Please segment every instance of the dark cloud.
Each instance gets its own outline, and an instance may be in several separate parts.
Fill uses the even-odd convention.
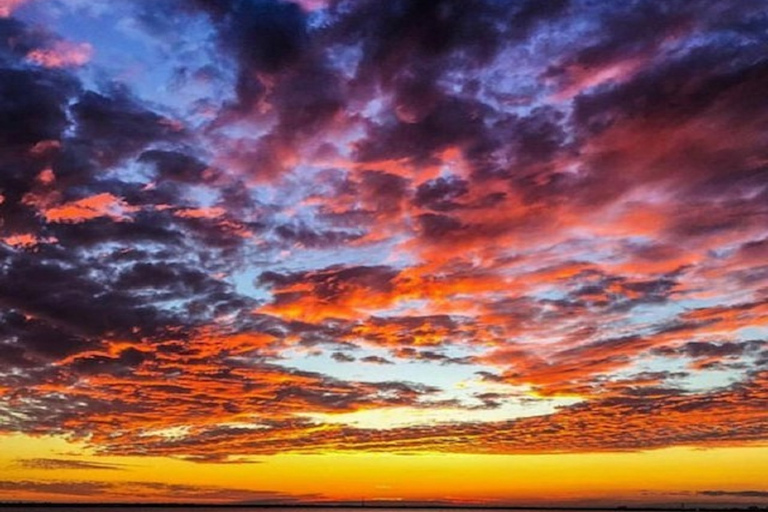
[[[698,491],[697,494],[706,496],[729,497],[765,498],[768,498],[768,491],[752,490],[729,491],[717,490],[706,490],[704,491]]]
[[[219,43],[235,60],[238,70],[235,90],[238,100],[235,109],[241,113],[250,112],[258,105],[269,105],[277,111],[279,124],[275,131],[272,144],[290,144],[297,139],[311,134],[328,122],[346,105],[343,83],[311,39],[306,13],[295,3],[275,0],[237,0],[218,2],[201,0],[194,3],[211,15],[216,24]]]
[[[409,180],[400,176],[382,171],[366,170],[361,173],[361,179],[358,194],[370,209],[379,213],[391,213],[399,211],[402,207],[401,203],[408,193],[409,185]]]
[[[108,282],[90,278],[81,266],[70,267],[72,261],[49,259],[17,257],[9,260],[8,265],[0,275],[0,282],[5,290],[0,300],[8,310],[24,313],[25,320],[20,324],[32,329],[35,325],[48,324],[50,332],[63,331],[78,339],[111,335],[133,338],[139,333],[156,333],[171,322],[172,315],[148,304],[138,296],[133,295],[127,290],[111,286]],[[50,343],[65,350],[68,345],[61,337],[51,336]],[[79,265],[88,265],[86,260]]]
[[[275,233],[282,239],[286,241],[289,245],[298,244],[303,247],[312,248],[326,248],[339,246],[361,237],[362,233],[357,232],[328,230],[323,231],[300,225],[296,226],[286,225],[280,225],[275,228]]]
[[[429,213],[420,215],[418,219],[420,230],[420,234],[427,239],[438,240],[457,235],[466,228],[457,218],[441,214],[433,214]]]
[[[154,358],[149,354],[134,348],[128,348],[116,356],[90,355],[76,358],[72,362],[70,369],[76,373],[82,375],[92,375],[101,373],[119,376],[128,376],[146,361]]]
[[[255,72],[276,73],[296,62],[302,55],[308,44],[306,17],[302,10],[295,3],[272,0],[238,0],[219,2],[201,0],[197,2],[223,22],[220,26],[223,43],[237,55],[241,66],[241,73],[248,73],[252,78]]]
[[[148,163],[154,167],[156,171],[158,181],[162,181],[169,180],[192,184],[202,183],[211,179],[213,175],[205,176],[208,166],[203,162],[187,154],[174,151],[148,150],[141,154],[139,161]]]
[[[42,470],[52,470],[56,471],[63,470],[126,470],[125,466],[118,464],[93,462],[67,459],[52,459],[42,458],[40,459],[20,459],[15,461],[14,464],[25,469]]]
[[[66,325],[61,325],[56,322],[49,322],[42,319],[32,318],[13,309],[11,303],[5,302],[7,310],[2,316],[2,324],[0,330],[7,339],[16,340],[16,346],[12,346],[11,353],[6,357],[11,357],[11,362],[15,361],[25,366],[26,357],[40,357],[47,359],[69,355],[84,349],[93,343],[93,339],[85,334],[78,333],[76,329],[68,329]],[[15,357],[10,356],[15,353]]]
[[[460,206],[455,201],[468,193],[468,181],[454,176],[442,177],[422,183],[417,189],[414,203],[418,206],[428,208],[435,211],[449,211]]]
[[[600,276],[588,272],[580,276],[576,276],[575,282],[582,276],[584,284],[573,291],[573,298],[588,307],[597,307],[615,311],[626,310],[643,305],[652,304],[660,304],[668,301],[678,283],[674,276],[666,276],[651,280],[635,281],[617,276]]]
[[[184,502],[198,501],[203,502],[245,502],[274,503],[291,502],[317,498],[320,496],[308,495],[293,495],[270,491],[256,491],[222,487],[173,484],[154,482],[118,482],[80,481],[34,481],[22,480],[0,482],[0,490],[17,493],[34,493],[41,496],[55,495],[60,499],[64,496],[81,497],[100,495],[110,495],[112,499],[135,500],[137,496],[141,496],[143,501],[149,503],[169,503],[168,497],[172,495],[173,501]]]
[[[609,5],[599,6],[594,14],[599,20],[603,30],[597,32],[593,40],[589,40],[584,46],[568,56],[568,60],[563,66],[578,66],[588,69],[599,69],[607,64],[658,50],[664,39],[682,31],[692,29],[698,15],[702,15],[700,7],[697,14],[689,3],[678,1],[669,2],[662,4],[645,0],[638,0],[621,6]]]
[[[45,140],[58,140],[63,130],[69,125],[65,108],[66,101],[78,91],[78,83],[66,75],[49,71],[13,69],[0,69],[0,93],[4,99],[0,108],[0,115],[3,119],[0,123],[0,144],[5,150],[32,145]]]
[[[692,358],[711,357],[719,357],[737,356],[742,354],[754,346],[754,343],[747,343],[725,342],[720,344],[704,342],[690,342],[672,351],[678,353],[686,355]],[[663,353],[668,349],[661,348],[658,352]]]
[[[5,481],[0,483],[0,490],[13,492],[30,491],[56,495],[64,495],[82,497],[102,493],[111,487],[110,484],[102,482],[75,482],[57,481],[49,482],[27,481]]]
[[[302,136],[311,135],[331,121],[337,113],[341,112],[345,104],[346,95],[341,81],[335,72],[322,62],[314,60],[291,69],[280,82],[280,87],[270,98],[271,104],[278,110],[280,123],[278,132],[281,137],[290,141]]]
[[[0,54],[4,64],[11,64],[27,55],[31,51],[40,47],[45,43],[45,35],[28,29],[24,23],[14,18],[2,18],[0,21]]]
[[[436,152],[455,145],[468,146],[476,142],[484,132],[483,118],[488,112],[488,107],[474,101],[452,98],[445,98],[438,102],[432,110],[417,122],[403,122],[394,116],[388,119],[382,124],[369,124],[366,140],[357,146],[357,159],[363,162],[392,159],[411,158],[419,162],[427,160]]]
[[[510,35],[503,32],[510,29],[512,38],[524,36],[533,26],[562,13],[568,2],[559,0],[542,5],[534,1],[520,1],[504,3],[475,0],[462,2],[451,0],[428,2],[420,0],[399,0],[383,4],[373,1],[357,2],[351,10],[352,2],[336,2],[331,14],[337,16],[332,31],[341,41],[363,41],[365,58],[361,73],[378,73],[386,82],[401,73],[413,72],[434,62],[450,62],[449,57],[456,57],[462,62],[486,62],[502,48]]]
[[[179,131],[170,120],[142,106],[128,95],[127,91],[117,88],[114,95],[109,97],[87,91],[72,108],[72,114],[77,123],[76,137],[87,141],[87,146],[104,165],[114,164],[122,158],[134,154],[150,143],[175,138]]]
[[[391,351],[393,355],[399,358],[404,359],[409,361],[418,360],[438,363],[443,365],[454,364],[471,364],[474,362],[472,357],[451,357],[445,354],[432,350],[419,350],[409,347],[402,347],[400,348],[396,348]]]
[[[346,363],[355,362],[356,358],[347,354],[340,352],[334,352],[332,355],[332,359],[337,362],[342,363]]]
[[[381,365],[390,365],[395,363],[383,357],[379,356],[371,355],[372,356],[367,356],[360,359],[360,361],[367,363]]]

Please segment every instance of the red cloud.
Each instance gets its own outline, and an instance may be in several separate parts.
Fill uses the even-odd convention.
[[[108,217],[116,221],[123,221],[131,219],[127,214],[135,212],[139,209],[131,206],[121,199],[109,193],[103,193],[45,209],[43,215],[48,222],[61,223],[78,223],[101,217]]]

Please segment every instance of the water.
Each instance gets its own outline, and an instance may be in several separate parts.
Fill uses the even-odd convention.
[[[246,506],[226,506],[220,507],[198,506],[172,506],[168,507],[146,506],[49,506],[38,505],[34,506],[15,505],[11,506],[0,506],[0,512],[166,512],[170,511],[187,512],[336,512],[482,512],[512,510],[516,512],[543,512],[542,509],[505,509],[500,507],[491,509],[485,508],[442,508],[379,507],[294,507],[284,506],[274,507]],[[578,512],[626,512],[626,509],[588,509],[578,509]],[[574,509],[560,509],[552,508],[544,512],[574,512]],[[642,512],[641,508],[632,508],[630,512]],[[657,508],[646,509],[657,512],[665,509]]]
[[[285,507],[233,506],[216,507],[200,506],[171,506],[167,507],[147,506],[84,506],[70,505],[52,506],[39,505],[31,506],[0,506],[0,512],[168,512],[172,511],[183,512],[488,512],[488,509],[454,508],[444,508],[374,507]],[[542,512],[541,510],[515,509],[514,512]],[[607,512],[603,509],[598,511],[580,510],[578,512]],[[506,509],[498,508],[497,510],[501,512]],[[550,512],[558,512],[555,508]]]
[[[48,506],[40,505],[32,506],[14,505],[12,506],[0,506],[0,512],[166,512],[170,511],[187,512],[335,512],[489,512],[488,508],[440,508],[378,507],[291,507],[228,506],[220,507],[196,506],[192,507],[184,506],[159,507],[153,506],[80,506],[76,505],[68,506]],[[579,509],[578,512],[610,512],[612,509]],[[525,509],[515,508],[513,512],[542,512],[542,509]],[[547,509],[546,512],[573,512],[573,509]],[[489,510],[497,510],[501,512],[509,509],[495,508]],[[641,512],[641,509],[634,509],[630,512]],[[618,512],[626,512],[621,509],[614,509]],[[659,509],[649,509],[658,511]]]

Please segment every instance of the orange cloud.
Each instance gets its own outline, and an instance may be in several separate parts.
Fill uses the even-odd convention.
[[[130,220],[129,214],[136,212],[139,208],[128,205],[124,200],[109,193],[102,193],[46,209],[42,214],[48,222],[59,223],[78,223],[101,217],[108,217],[115,221],[123,221]]]
[[[221,217],[226,214],[226,210],[220,207],[213,207],[209,208],[193,208],[181,209],[174,212],[174,215],[183,218],[206,219],[213,219]]]
[[[17,248],[28,248],[33,247],[39,243],[38,239],[35,235],[29,234],[19,234],[6,237],[2,240],[7,244]]]

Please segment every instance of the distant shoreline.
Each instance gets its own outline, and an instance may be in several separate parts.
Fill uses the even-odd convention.
[[[0,508],[24,507],[33,508],[151,508],[219,508],[224,509],[243,508],[313,508],[322,509],[341,508],[360,509],[364,508],[377,509],[445,509],[468,510],[526,510],[549,511],[604,511],[657,512],[689,512],[693,511],[710,512],[768,512],[768,506],[727,507],[708,506],[704,507],[672,507],[656,506],[640,507],[636,506],[598,507],[567,507],[480,505],[429,504],[410,504],[366,503],[365,505],[345,503],[341,504],[234,504],[172,503],[67,503],[25,502],[18,502],[0,502]]]

